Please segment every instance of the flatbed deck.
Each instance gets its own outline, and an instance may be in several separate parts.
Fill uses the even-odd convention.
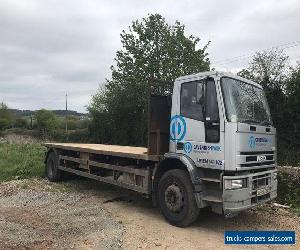
[[[144,160],[159,161],[161,155],[149,155],[148,153],[148,149],[144,147],[139,147],[125,146],[115,145],[97,144],[93,144],[71,143],[45,143],[44,145],[49,148],[55,148],[67,150],[71,150],[75,151],[91,153],[107,155],[123,157],[138,159]]]

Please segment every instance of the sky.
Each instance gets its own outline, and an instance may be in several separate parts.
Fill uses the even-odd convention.
[[[27,109],[35,110],[43,108],[50,109],[65,109],[65,94],[68,93],[69,109],[81,112],[86,112],[86,107],[97,90],[111,75],[110,67],[114,62],[114,58],[117,50],[121,49],[120,34],[123,29],[127,30],[133,20],[140,19],[150,13],[158,13],[164,16],[169,24],[173,24],[177,20],[186,25],[186,33],[201,38],[200,47],[211,41],[208,51],[210,60],[214,69],[235,72],[246,67],[253,53],[275,47],[283,48],[289,57],[292,65],[300,60],[300,0],[287,0],[283,1],[271,0],[236,1],[198,0],[175,1],[167,0],[129,0],[125,1],[107,0],[21,0],[0,0],[0,100],[6,103],[10,108]]]

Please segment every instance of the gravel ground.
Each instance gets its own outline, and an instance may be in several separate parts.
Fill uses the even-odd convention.
[[[33,181],[13,181],[0,186],[0,249],[26,249],[30,248],[37,249],[68,249],[72,248],[77,249],[87,248],[102,249],[120,249],[122,244],[121,242],[124,229],[122,225],[114,220],[109,212],[100,206],[97,199],[90,199],[81,194],[64,192],[57,190],[43,180],[39,181],[35,180]],[[96,234],[97,240],[94,239]]]
[[[88,180],[74,180],[63,183],[50,183],[43,179],[35,179],[31,180],[18,180],[0,184],[0,249],[113,249],[244,249],[300,249],[299,244],[291,246],[268,246],[262,245],[258,248],[254,246],[224,246],[224,230],[295,230],[299,241],[300,223],[300,217],[290,211],[269,206],[265,206],[247,211],[232,219],[225,219],[221,216],[215,215],[208,211],[202,211],[200,218],[195,224],[187,228],[177,228],[168,224],[156,208],[152,208],[151,202],[131,192],[127,192],[113,187]]]

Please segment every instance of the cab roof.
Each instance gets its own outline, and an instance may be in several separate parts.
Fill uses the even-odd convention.
[[[180,83],[188,81],[192,81],[200,79],[204,77],[212,76],[213,77],[219,77],[219,78],[223,77],[227,77],[236,79],[247,83],[255,86],[259,88],[262,88],[262,86],[257,83],[254,82],[245,78],[239,76],[235,74],[229,72],[215,71],[207,71],[205,72],[197,73],[180,77],[175,80],[175,84],[178,83]]]

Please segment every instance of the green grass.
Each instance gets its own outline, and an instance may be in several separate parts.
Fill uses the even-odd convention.
[[[19,179],[34,177],[39,177],[43,176],[44,170],[44,160],[46,148],[39,143],[21,144],[16,144],[0,143],[0,181],[6,181],[18,178]]]

